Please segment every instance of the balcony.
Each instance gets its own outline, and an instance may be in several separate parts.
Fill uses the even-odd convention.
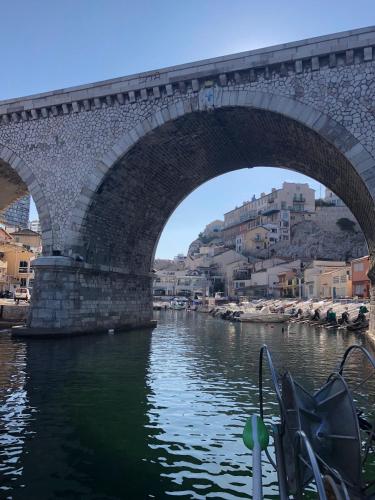
[[[31,271],[26,267],[19,267],[19,271],[18,269],[19,274],[31,274]]]
[[[251,278],[251,272],[249,271],[236,271],[238,272],[233,272],[233,280],[247,280]]]
[[[276,204],[272,205],[271,205],[263,210],[262,215],[269,215],[273,213],[279,212],[280,210],[278,205]]]

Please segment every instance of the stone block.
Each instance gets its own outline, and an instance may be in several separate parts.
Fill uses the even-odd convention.
[[[346,50],[345,56],[346,64],[349,65],[353,64],[354,62],[354,50],[350,49],[351,50]]]
[[[335,53],[331,53],[330,55],[329,53],[329,67],[331,68],[335,67],[337,63],[336,59],[336,55]]]
[[[154,98],[160,98],[160,91],[159,87],[153,87],[153,94]]]
[[[124,94],[122,93],[117,93],[116,96],[116,98],[119,104],[122,105],[126,102],[125,101]]]
[[[185,94],[186,92],[186,83],[184,81],[180,81],[178,84],[179,86],[179,90],[181,94]]]
[[[298,73],[302,73],[303,69],[302,60],[298,60],[296,61],[295,62],[295,72]]]
[[[192,89],[194,92],[198,92],[200,88],[199,81],[198,79],[193,79],[191,83],[192,85]]]
[[[363,50],[364,61],[371,61],[373,57],[373,48],[371,47],[365,47]]]
[[[312,71],[316,71],[320,69],[319,57],[312,57],[311,60],[311,67]]]
[[[219,82],[221,86],[226,86],[227,84],[227,75],[224,73],[219,75]]]

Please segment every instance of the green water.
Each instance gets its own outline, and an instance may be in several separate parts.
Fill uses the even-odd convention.
[[[0,333],[0,498],[36,500],[65,499],[159,499],[172,497],[201,499],[210,498],[230,499],[251,498],[250,456],[241,439],[244,421],[258,406],[257,379],[258,350],[263,343],[269,344],[277,368],[287,367],[309,390],[320,387],[348,345],[365,342],[357,335],[295,326],[283,332],[279,326],[231,323],[202,314],[182,311],[157,312],[158,327],[153,332],[146,330],[57,340],[15,341],[6,333]],[[266,498],[278,498],[276,476],[271,466],[265,463],[263,483]],[[371,395],[359,402],[371,414],[375,400],[375,384],[371,382],[363,389]],[[348,372],[354,381],[366,374],[367,367],[353,358]],[[267,400],[268,422],[279,413],[271,391]],[[375,476],[375,469],[366,471]]]

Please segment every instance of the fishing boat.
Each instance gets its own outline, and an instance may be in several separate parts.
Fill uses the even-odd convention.
[[[296,382],[289,370],[280,376],[275,369],[270,351],[265,345],[260,349],[259,364],[259,415],[252,415],[246,422],[243,433],[244,444],[252,451],[252,500],[262,500],[262,451],[264,451],[270,464],[276,470],[279,488],[279,498],[283,500],[304,498],[307,489],[315,488],[316,493],[313,497],[322,500],[375,500],[375,481],[364,473],[365,468],[375,470],[375,456],[370,451],[375,442],[375,425],[359,406],[360,396],[364,398],[364,385],[370,377],[375,374],[375,358],[361,345],[352,345],[345,352],[338,368],[329,375],[326,382],[318,391],[311,393]],[[280,422],[269,424],[273,437],[274,454],[268,451],[269,431],[266,425],[265,400],[272,391],[264,388],[263,377],[263,365],[268,365],[271,381],[280,411]],[[358,376],[363,372],[362,379],[359,383],[356,375],[352,390],[350,378],[353,371],[353,358],[347,371],[347,361],[354,352],[361,356],[358,366]],[[267,471],[270,465],[266,463]]]
[[[239,316],[238,319],[240,322],[261,323],[282,323],[287,322],[290,317],[286,314],[278,313],[258,313],[244,313]]]
[[[264,323],[282,323],[287,321],[291,317],[287,314],[283,313],[272,312],[269,306],[264,306],[259,310],[253,309],[253,310],[245,312],[238,317],[239,322]]]
[[[349,331],[361,331],[366,330],[369,326],[369,321],[367,320],[359,322],[354,322],[350,324],[347,325],[346,328]]]

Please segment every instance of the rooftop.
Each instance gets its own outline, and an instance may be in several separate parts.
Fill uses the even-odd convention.
[[[40,236],[40,234],[36,232],[26,228],[24,229],[22,229],[15,232],[9,233],[13,236]]]

